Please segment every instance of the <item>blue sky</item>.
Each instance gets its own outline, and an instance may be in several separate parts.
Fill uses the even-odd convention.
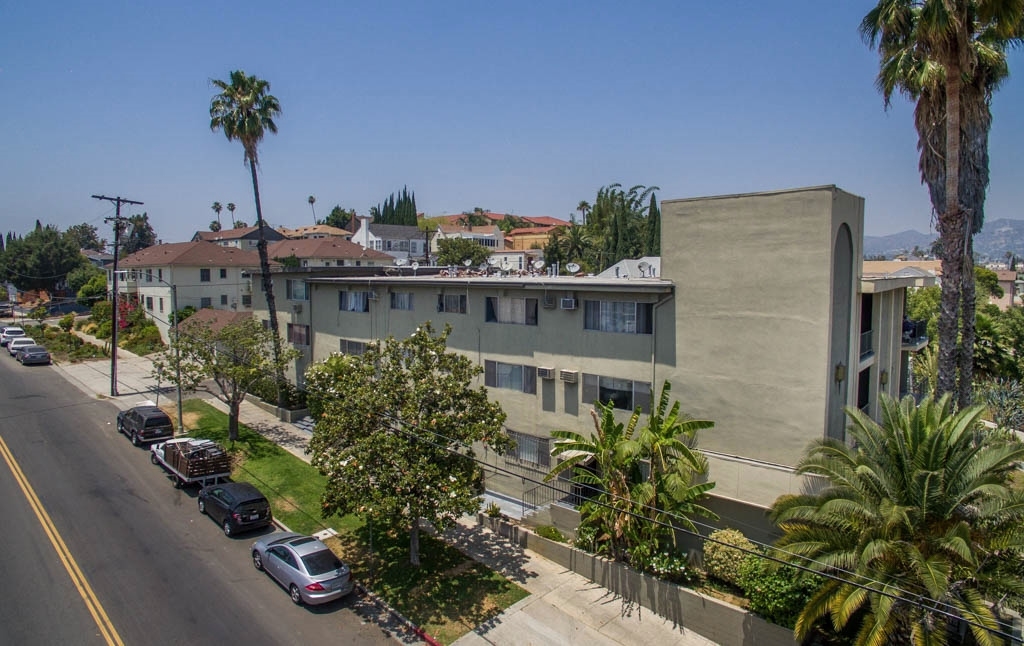
[[[406,184],[416,193],[418,209],[431,215],[483,208],[522,215],[570,216],[580,200],[592,201],[599,187],[612,183],[657,185],[659,200],[832,184],[866,198],[866,234],[879,235],[910,229],[931,231],[930,203],[919,179],[911,105],[899,98],[887,112],[874,85],[878,56],[860,40],[856,29],[870,2],[579,2],[391,2],[98,2],[3,3],[0,19],[0,230],[28,231],[36,219],[64,228],[85,221],[101,227],[114,208],[89,196],[103,194],[138,200],[163,241],[182,241],[209,225],[212,201],[235,202],[239,219],[255,221],[251,186],[240,146],[209,130],[210,81],[239,68],[269,81],[283,108],[278,131],[261,145],[261,188],[265,217],[274,226],[312,223],[307,197],[314,194],[319,218],[336,204],[364,213]],[[1013,75],[994,98],[987,219],[1024,218],[1021,151],[1024,147],[1024,88]],[[1010,70],[1024,71],[1024,57],[1013,51]]]

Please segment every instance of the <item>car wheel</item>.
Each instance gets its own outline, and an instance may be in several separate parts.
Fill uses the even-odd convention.
[[[222,528],[225,536],[231,537],[233,533],[233,528],[229,520],[225,520],[223,523]]]
[[[199,513],[204,514],[204,516],[207,512],[206,513],[205,501],[201,499],[198,502],[198,507]]]
[[[131,434],[131,443],[136,447],[140,445],[139,437],[138,437],[137,433],[133,431]]]
[[[253,549],[252,556],[252,560],[254,568],[262,572],[263,568],[262,558],[259,552]]]
[[[159,464],[156,454],[151,452],[150,455],[150,460],[152,464],[157,465]]]
[[[297,605],[302,605],[302,599],[301,594],[299,588],[295,584],[291,584],[289,591],[290,597],[293,602]]]

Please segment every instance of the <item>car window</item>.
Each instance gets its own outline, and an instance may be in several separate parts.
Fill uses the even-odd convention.
[[[169,418],[165,417],[153,417],[146,420],[145,427],[150,428],[164,426],[171,424]]]
[[[294,569],[298,569],[298,564],[293,554],[285,548],[277,546],[279,547],[271,548],[270,553]]]
[[[304,556],[302,558],[303,563],[308,573],[313,576],[319,575],[336,570],[342,567],[342,564],[335,554],[328,549],[324,549]]]

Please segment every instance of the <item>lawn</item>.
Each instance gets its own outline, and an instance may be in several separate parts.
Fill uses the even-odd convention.
[[[339,535],[327,542],[351,566],[354,577],[443,644],[450,643],[527,595],[525,590],[444,542],[420,532],[421,567],[415,569],[408,564],[408,535],[404,532],[390,532],[378,527],[371,528],[360,518],[353,516],[321,518],[320,497],[326,480],[315,468],[244,425],[240,425],[239,440],[232,445],[227,440],[227,416],[203,401],[194,399],[183,402],[183,418],[190,435],[215,440],[233,453],[233,480],[252,482],[269,497],[276,518],[296,532],[312,533],[331,526]]]

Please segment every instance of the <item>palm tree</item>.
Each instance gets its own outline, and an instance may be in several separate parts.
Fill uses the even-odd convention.
[[[991,119],[989,107],[993,92],[1008,73],[1005,52],[1009,45],[1020,44],[1024,26],[1024,5],[1018,0],[881,0],[863,20],[859,29],[869,44],[878,46],[881,62],[878,84],[887,103],[897,89],[916,102],[915,123],[919,135],[920,169],[937,215],[943,262],[943,292],[939,326],[939,393],[956,392],[960,407],[971,402],[974,336],[973,236],[983,227],[985,190],[988,184],[988,159],[987,142]]]
[[[266,132],[277,133],[277,126],[273,119],[282,113],[278,99],[269,93],[270,83],[237,69],[230,73],[230,82],[213,79],[212,84],[221,91],[212,98],[210,106],[210,127],[212,131],[222,130],[229,141],[241,141],[244,151],[244,158],[249,164],[255,200],[258,236],[257,248],[259,255],[264,289],[268,307],[273,339],[274,365],[280,366],[281,347],[276,305],[271,277],[257,175],[258,157],[258,146]],[[283,379],[283,373],[278,371],[279,400],[281,396],[280,384]]]
[[[1019,577],[1006,577],[1007,555],[1020,554],[1024,541],[1020,526],[1024,511],[1024,494],[1011,488],[1010,477],[1024,457],[1024,444],[984,430],[979,421],[985,408],[976,405],[954,413],[949,393],[937,401],[927,396],[918,407],[911,396],[898,402],[883,395],[881,425],[855,408],[848,408],[852,445],[832,439],[814,441],[798,465],[798,473],[819,476],[827,485],[818,494],[781,497],[770,513],[784,534],[777,544],[794,561],[830,576],[802,610],[795,628],[797,640],[806,638],[817,621],[828,618],[836,630],[858,626],[856,644],[942,644],[951,625],[950,614],[967,620],[978,644],[999,643],[990,631],[998,629],[993,612],[984,597],[1024,589]]]
[[[219,220],[214,220],[210,222],[209,227],[210,231],[215,232],[219,232],[221,229],[221,224]]]
[[[219,201],[214,201],[211,207],[215,213],[217,217],[217,229],[210,228],[214,231],[218,231],[221,229],[220,216],[223,207]]]
[[[236,208],[235,204],[233,203],[229,203],[225,206],[231,215],[232,223],[233,228],[234,226],[234,212]]]
[[[313,220],[315,226],[317,223],[315,212],[314,203],[315,205],[316,200],[315,196],[311,195],[308,198],[308,202],[311,208],[313,215]]]
[[[583,225],[572,225],[563,229],[559,239],[562,253],[565,258],[570,261],[579,261],[587,258],[593,246],[592,242],[586,229]]]
[[[586,225],[587,221],[587,216],[591,209],[591,205],[586,200],[582,200],[577,204],[576,210],[581,213],[582,219],[582,224]]]

